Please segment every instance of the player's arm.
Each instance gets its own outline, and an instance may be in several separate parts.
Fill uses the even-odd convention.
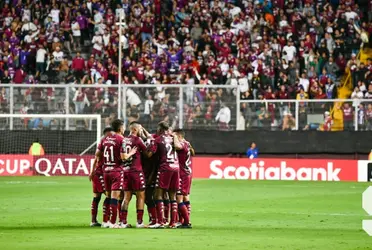
[[[182,150],[183,148],[181,142],[179,140],[177,135],[175,134],[173,134],[173,138],[174,146],[176,150]]]
[[[152,153],[149,147],[148,149],[145,144],[141,138],[139,138],[138,141],[138,147],[141,151],[144,156],[148,158],[149,158],[153,155],[153,151]]]
[[[89,176],[89,180],[91,181],[95,173],[97,168],[98,168],[98,164],[100,161],[102,157],[102,152],[99,150],[98,149],[95,155],[94,163],[93,164],[93,168]]]
[[[151,139],[152,137],[152,135],[143,127],[142,126],[142,131],[145,138],[147,139]]]
[[[137,151],[137,147],[133,147],[130,151],[131,152],[126,153],[128,152],[122,152],[120,155],[122,160],[125,161],[132,157]]]
[[[195,156],[195,151],[191,144],[192,143],[189,143],[190,151],[192,156]]]

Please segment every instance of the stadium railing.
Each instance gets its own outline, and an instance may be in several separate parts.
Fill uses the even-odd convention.
[[[372,99],[352,99],[279,100],[242,100],[239,86],[225,85],[180,85],[176,84],[158,85],[122,85],[119,89],[119,85],[44,84],[1,84],[0,89],[0,114],[100,114],[102,118],[102,126],[108,125],[113,118],[119,117],[128,122],[138,119],[153,131],[159,121],[166,120],[174,126],[189,129],[234,130],[312,130],[322,128],[325,121],[325,112],[329,111],[332,119],[332,130],[372,130],[372,123],[366,115],[368,107],[372,108]],[[349,103],[353,111],[353,119],[349,122],[344,121],[342,112],[330,112],[335,103],[339,103],[341,110],[344,103]],[[230,119],[227,127],[223,126],[216,120],[216,116],[223,107],[223,114],[230,113]],[[11,122],[9,129],[16,129]],[[86,93],[86,98],[78,93]],[[122,100],[121,106],[118,100]]]

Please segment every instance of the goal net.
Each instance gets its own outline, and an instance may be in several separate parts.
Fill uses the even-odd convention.
[[[93,155],[95,151],[96,145],[100,139],[102,131],[102,123],[100,115],[80,115],[58,114],[0,114],[0,155],[9,154],[16,155],[31,154],[30,148],[33,143],[38,141],[42,147],[45,155]]]

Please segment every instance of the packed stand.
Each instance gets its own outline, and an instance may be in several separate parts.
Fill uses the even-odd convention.
[[[361,45],[360,34],[355,30],[354,24],[372,33],[370,2],[356,4],[353,0],[332,1],[328,3],[321,1],[237,1],[167,1],[161,0],[123,1],[51,1],[47,0],[33,1],[9,0],[0,3],[2,11],[0,52],[2,56],[0,71],[2,83],[55,83],[55,88],[35,88],[16,91],[17,108],[23,112],[100,113],[106,117],[107,124],[117,115],[118,95],[116,86],[118,82],[119,38],[119,16],[124,17],[121,41],[123,51],[122,68],[124,84],[152,84],[151,88],[132,87],[126,91],[128,121],[139,120],[151,128],[159,121],[165,120],[175,124],[179,122],[179,88],[160,87],[159,84],[184,84],[188,87],[183,89],[183,120],[185,128],[217,128],[221,130],[235,129],[236,123],[236,88],[204,88],[203,85],[231,85],[239,88],[240,100],[283,99],[328,99],[337,97],[337,87],[347,67],[352,71],[353,84],[357,87],[351,98],[370,98],[371,61],[366,65],[360,64],[356,58]],[[254,105],[242,102],[239,129],[255,128],[266,129],[292,129],[296,126],[294,116],[294,105],[284,104]],[[305,114],[328,111],[328,106],[324,104],[319,107],[303,102],[300,108],[303,118],[299,130],[309,127]],[[63,104],[66,93],[57,86],[61,83],[81,84],[82,88],[70,88],[70,107],[67,111]],[[0,97],[2,112],[9,112],[9,88],[3,88]],[[91,88],[88,84],[100,84],[103,88]]]

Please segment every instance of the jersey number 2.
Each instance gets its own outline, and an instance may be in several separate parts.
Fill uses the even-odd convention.
[[[175,150],[174,152],[172,145],[170,144],[166,144],[167,156],[167,162],[174,162],[175,160],[176,158],[177,160],[177,154]]]

